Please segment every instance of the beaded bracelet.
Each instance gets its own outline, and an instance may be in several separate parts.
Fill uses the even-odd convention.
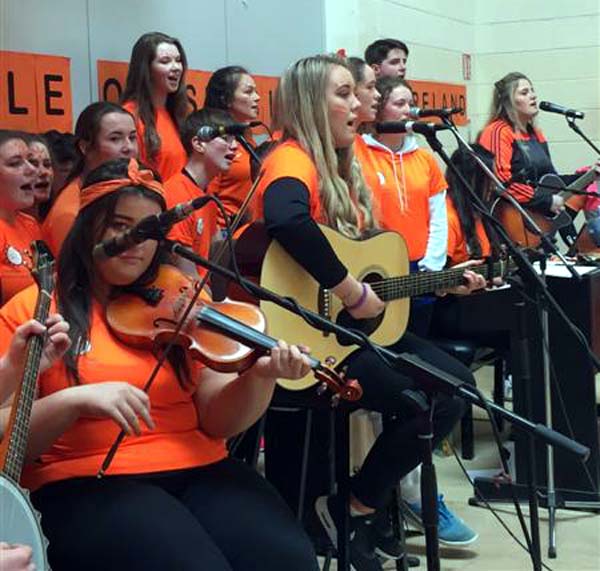
[[[367,296],[367,287],[365,283],[363,281],[362,286],[362,290],[361,294],[359,298],[356,302],[351,305],[349,305],[345,306],[347,310],[353,311],[354,310],[359,308],[364,302]]]

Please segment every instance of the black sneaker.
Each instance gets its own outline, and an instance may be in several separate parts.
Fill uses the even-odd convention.
[[[351,569],[354,571],[383,571],[383,568],[374,550],[371,534],[371,516],[359,516],[357,517],[350,517],[350,543],[349,548]],[[334,519],[336,496],[322,496],[316,499],[315,507],[316,512],[332,543],[336,549],[338,544],[337,531]]]
[[[398,560],[406,556],[408,567],[417,567],[421,564],[419,559],[406,553],[405,547],[395,534],[393,529],[391,520],[387,508],[376,512],[371,528],[371,535],[375,552],[378,556],[384,560],[391,559]]]
[[[375,551],[379,555],[387,559],[400,559],[404,554],[403,546],[394,533],[392,525],[387,509],[378,510],[373,520],[372,531],[372,535]]]

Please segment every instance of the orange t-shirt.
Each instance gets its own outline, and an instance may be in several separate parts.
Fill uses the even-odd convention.
[[[72,180],[60,193],[51,208],[41,226],[42,237],[49,247],[53,255],[57,257],[64,241],[72,226],[78,214],[80,208],[81,178],[78,177]]]
[[[360,146],[355,144],[355,149],[365,178],[373,193],[374,202],[378,208],[379,223],[382,228],[395,231],[402,235],[408,247],[410,261],[420,260],[426,252],[429,234],[429,198],[447,189],[447,183],[434,157],[426,150],[418,148],[401,156],[392,153],[388,150],[370,146],[365,153]],[[403,187],[406,200],[406,209],[402,208],[399,194]]]
[[[237,149],[235,157],[227,171],[221,173],[212,180],[208,186],[208,192],[214,195],[220,199],[228,215],[232,217],[237,214],[252,185],[251,172],[251,158],[248,152],[240,144]],[[219,210],[217,223],[220,228],[225,227],[225,223]],[[254,145],[254,140],[249,140],[250,143]]]
[[[38,222],[32,217],[19,211],[15,217],[14,221],[10,223],[0,218],[0,305],[4,304],[14,295],[34,282],[31,272],[33,264],[31,241],[42,239],[42,234]]]
[[[254,219],[263,219],[264,210],[263,197],[266,190],[270,184],[281,178],[294,178],[305,184],[309,193],[310,216],[318,223],[327,223],[322,215],[319,191],[320,184],[317,170],[311,158],[300,146],[296,141],[288,139],[274,148],[264,160],[261,169],[263,174],[256,191],[256,197],[253,203],[253,213]]]
[[[471,259],[471,255],[468,251],[467,244],[462,228],[457,211],[451,199],[447,197],[446,202],[448,221],[448,256],[450,259],[450,265],[453,266]],[[480,243],[482,251],[481,257],[488,257],[491,253],[491,248],[490,243],[481,219],[476,218],[475,231]]]
[[[176,240],[189,247],[200,256],[208,258],[211,242],[217,230],[217,205],[211,201],[200,209],[193,212],[184,220],[175,225],[171,230],[168,237],[172,240]],[[171,208],[182,202],[186,202],[207,194],[184,172],[180,172],[169,179],[164,185],[166,192],[167,208]],[[201,278],[209,271],[200,265],[196,267]]]
[[[142,435],[124,438],[108,471],[108,475],[150,473],[191,468],[217,462],[227,455],[224,440],[210,438],[199,429],[197,411],[193,401],[194,388],[182,389],[170,364],[166,363],[160,370],[149,393],[152,405],[151,412],[156,428],[150,431],[142,424]],[[81,417],[67,429],[37,461],[25,466],[21,481],[25,487],[34,490],[50,482],[96,474],[120,430],[119,426],[111,419]],[[82,385],[115,381],[125,381],[139,388],[143,387],[155,365],[156,360],[152,353],[123,344],[113,336],[104,318],[104,308],[94,301],[91,308],[89,350],[80,356],[78,365]],[[16,296],[0,310],[0,355],[5,352],[16,327],[31,318],[34,312],[38,288],[34,285]],[[39,399],[69,387],[65,363],[61,360],[41,375],[39,381]]]
[[[145,127],[137,113],[137,105],[133,100],[123,103],[122,107],[131,113],[135,118],[140,161],[151,167],[159,173],[164,182],[181,170],[187,162],[187,156],[179,135],[178,129],[166,108],[157,109],[155,117],[155,127],[161,141],[160,147],[155,159],[151,161],[147,154],[144,142]]]
[[[365,181],[369,189],[374,193],[375,188],[381,184],[381,181],[378,175],[377,165],[377,161],[369,146],[362,137],[361,135],[356,135],[353,146],[354,155],[360,166]],[[373,193],[372,195],[374,201],[375,197]]]

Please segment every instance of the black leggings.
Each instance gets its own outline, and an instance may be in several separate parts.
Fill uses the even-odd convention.
[[[57,571],[81,570],[116,571],[193,571],[270,570],[281,569],[302,571],[319,569],[312,545],[288,508],[269,484],[251,468],[235,460],[226,459],[215,464],[197,469],[153,475],[73,479],[47,485],[32,494],[33,503],[41,513],[44,532],[49,541],[49,556],[51,567]]]
[[[414,380],[389,368],[372,351],[360,350],[349,357],[348,378],[358,378],[363,389],[363,395],[359,403],[362,408],[392,415],[394,419],[385,423],[383,430],[371,448],[360,470],[352,479],[352,492],[364,505],[379,508],[386,504],[391,490],[402,478],[421,463],[420,441],[418,437],[419,421],[414,407],[402,391],[419,388]],[[425,361],[469,384],[474,384],[473,374],[466,367],[430,342],[407,332],[400,341],[389,349],[399,353],[407,352],[418,356]],[[433,428],[434,432],[433,446],[449,433],[465,412],[465,405],[463,399],[439,393],[434,398]]]
[[[357,378],[363,388],[363,396],[355,405],[341,404],[388,414],[393,419],[384,423],[383,431],[375,441],[358,473],[352,479],[352,493],[365,505],[375,508],[383,507],[389,501],[390,493],[403,477],[421,463],[421,453],[418,432],[419,427],[415,409],[403,393],[404,390],[418,388],[412,379],[388,367],[371,350],[357,350],[347,360],[348,367],[347,378]],[[299,473],[301,458],[301,443],[304,437],[302,415],[270,411],[267,420],[266,433],[266,464],[267,476],[276,486],[292,506],[297,505],[298,484],[292,476]],[[467,383],[474,384],[474,378],[470,370],[428,341],[407,332],[398,343],[389,348],[394,351],[411,353]],[[465,404],[460,398],[437,394],[434,405],[434,445],[449,433],[465,412]],[[326,475],[327,450],[323,438],[318,437],[326,430],[326,420],[320,418],[311,442],[310,470],[316,467]],[[298,391],[286,391],[278,387],[275,402],[280,398],[290,407],[315,401],[315,388]],[[311,474],[309,497],[326,492],[326,483],[322,474]]]

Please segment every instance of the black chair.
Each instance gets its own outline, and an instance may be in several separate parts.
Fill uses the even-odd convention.
[[[315,540],[317,551],[325,557],[323,571],[329,570],[333,556],[337,558],[337,570],[350,571],[349,543],[350,537],[349,503],[350,485],[350,414],[356,409],[343,403],[337,407],[331,407],[329,399],[325,396],[317,396],[314,390],[294,392],[278,388],[266,416],[259,423],[255,442],[256,460],[260,438],[265,435],[265,470],[267,478],[273,483]],[[338,549],[334,549],[329,540],[321,541],[317,537],[324,537],[324,533],[314,516],[313,504],[315,495],[336,494],[341,498],[341,513],[334,514],[338,535]],[[270,454],[276,454],[287,447],[301,443],[300,457],[274,469],[270,464]],[[292,429],[278,430],[283,423],[291,424]],[[397,564],[398,571],[406,568],[400,560]]]
[[[483,347],[477,344],[473,340],[463,339],[433,338],[432,342],[465,365],[473,372],[485,366],[494,365],[494,378],[493,401],[500,406],[504,406],[504,380],[506,361],[506,354],[504,349],[499,348]],[[467,461],[474,458],[474,430],[472,405],[469,405],[465,414],[461,420],[461,457]],[[501,431],[503,426],[501,418],[497,416],[496,420]]]

